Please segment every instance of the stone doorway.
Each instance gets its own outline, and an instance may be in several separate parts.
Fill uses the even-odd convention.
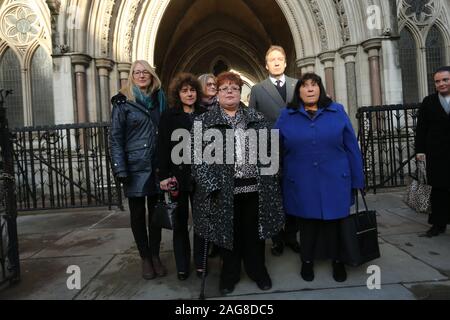
[[[211,0],[173,0],[168,4],[159,26],[155,46],[154,61],[165,88],[177,72],[190,72],[197,75],[227,70],[235,71],[241,74],[246,83],[242,98],[246,100],[246,92],[250,90],[251,86],[267,77],[264,58],[268,47],[273,44],[281,45],[285,48],[288,58],[288,64],[287,75],[296,76],[296,59],[294,41],[287,21],[276,0],[229,0],[225,1]]]

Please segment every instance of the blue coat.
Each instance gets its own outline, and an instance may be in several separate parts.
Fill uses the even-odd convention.
[[[342,105],[333,102],[327,109],[319,109],[314,119],[311,119],[302,105],[298,110],[292,109],[284,109],[274,127],[280,130],[280,137],[282,148],[283,181],[282,182],[285,212],[289,215],[309,219],[332,220],[341,219],[348,216],[353,202],[352,189],[364,188],[364,178],[362,156],[352,125]]]

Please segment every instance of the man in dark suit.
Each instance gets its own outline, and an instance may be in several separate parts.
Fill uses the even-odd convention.
[[[450,222],[450,66],[446,66],[438,69],[434,76],[437,93],[431,95],[425,98],[419,111],[416,135],[416,146],[417,160],[426,161],[428,184],[432,186],[431,197],[431,206],[432,212],[429,218],[429,223],[433,226],[426,232],[426,236],[433,237],[445,232],[447,226]]]
[[[279,46],[271,46],[267,52],[266,57],[266,68],[269,73],[269,77],[265,80],[252,88],[250,97],[249,106],[263,113],[266,117],[273,125],[279,117],[281,110],[286,107],[289,102],[293,99],[295,87],[298,80],[286,76],[284,73],[287,66],[285,50]],[[283,252],[285,244],[297,253],[301,250],[297,238],[298,227],[295,218],[287,215],[286,220],[285,229],[280,234],[273,238],[272,254],[279,257]]]

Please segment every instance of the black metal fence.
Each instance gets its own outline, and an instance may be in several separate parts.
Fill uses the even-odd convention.
[[[367,188],[375,191],[381,188],[405,186],[408,182],[408,177],[415,174],[415,153],[414,146],[415,134],[419,104],[412,104],[410,105],[396,105],[360,108],[357,113],[359,125],[359,138],[364,160],[366,183]]]
[[[4,98],[3,95],[3,90],[0,90],[0,270],[0,287],[9,282],[13,283],[20,280],[20,263],[18,247],[17,224],[17,214],[15,190],[13,150],[11,140],[8,139],[10,134],[8,129],[8,125],[6,117],[6,111],[3,107]]]
[[[122,209],[122,197],[121,188],[116,184],[111,171],[111,160],[108,145],[109,124],[104,123],[100,124],[80,124],[25,128],[12,130],[16,171],[17,203],[18,211],[70,208],[104,206],[118,206]]]

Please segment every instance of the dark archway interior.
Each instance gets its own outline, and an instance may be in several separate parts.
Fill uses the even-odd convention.
[[[281,45],[285,48],[288,58],[288,75],[295,76],[296,72],[294,43],[291,32],[285,17],[275,0],[229,0],[225,1],[213,0],[172,0],[167,9],[159,26],[155,49],[155,64],[165,87],[176,73],[182,71],[191,72],[197,75],[205,73],[214,73],[214,67],[218,67],[220,62],[227,66],[229,70],[237,70],[254,82],[261,81],[267,76],[265,70],[265,53],[271,44]]]

